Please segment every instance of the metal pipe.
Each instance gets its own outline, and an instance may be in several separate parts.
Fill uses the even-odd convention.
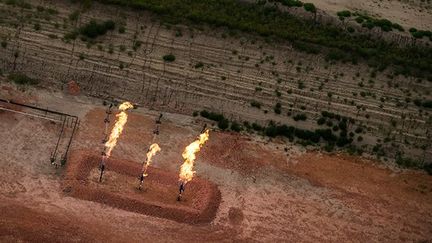
[[[4,107],[0,107],[0,110],[6,110],[4,111],[14,112],[20,114],[29,116],[43,119],[55,122],[60,122],[63,120],[59,120],[46,117],[30,113],[23,112],[14,110],[13,109],[9,109]]]
[[[63,115],[73,117],[79,118],[77,116],[71,115],[64,113],[56,111],[48,110],[50,109],[45,109],[29,105],[22,104],[11,100],[7,100],[3,99],[0,98],[0,102],[3,102],[12,104],[22,106],[28,108],[35,109],[41,111],[47,112],[59,115]]]
[[[61,166],[64,166],[66,162],[68,154],[72,141],[74,135],[78,124],[79,124],[79,121],[77,117],[75,120],[75,121],[71,136],[68,143],[66,150],[61,161]]]
[[[185,190],[185,184],[186,183],[182,182],[179,187],[179,193],[177,199],[177,201],[181,201],[182,195],[182,194]]]
[[[54,162],[57,156],[57,152],[60,141],[64,131],[64,129],[66,118],[64,117],[61,130],[57,141],[56,146],[53,153],[51,155],[51,163],[54,164]],[[57,164],[56,165],[57,167]]]

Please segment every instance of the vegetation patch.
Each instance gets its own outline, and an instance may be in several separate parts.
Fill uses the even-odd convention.
[[[24,74],[18,73],[11,73],[13,74],[9,74],[8,79],[13,82],[19,85],[36,85],[40,82],[37,80],[29,77]]]
[[[168,54],[163,56],[163,60],[166,62],[171,62],[175,61],[176,57],[172,54]]]
[[[105,35],[108,31],[114,30],[115,26],[115,22],[111,20],[108,20],[101,23],[99,23],[95,20],[91,20],[90,22],[79,28],[79,33],[84,36],[93,39],[99,36]]]
[[[175,24],[182,22],[197,24],[207,24],[217,27],[226,27],[230,29],[256,33],[264,37],[274,37],[284,39],[296,43],[306,43],[308,47],[319,46],[324,51],[337,49],[343,52],[347,59],[354,60],[354,64],[360,59],[367,61],[372,66],[378,67],[382,70],[389,66],[393,66],[401,71],[396,74],[410,75],[418,77],[427,77],[432,76],[432,48],[420,46],[399,47],[398,45],[382,40],[377,40],[367,34],[355,33],[350,33],[340,27],[331,25],[320,25],[312,21],[305,20],[291,15],[278,9],[277,7],[254,3],[247,3],[235,0],[220,0],[191,1],[186,4],[181,0],[98,0],[104,3],[117,4],[151,11],[160,15],[164,21]],[[385,30],[400,28],[386,20],[376,20],[364,15],[358,15],[358,22],[366,22],[366,26],[377,26]],[[304,5],[299,1],[281,1],[281,3],[288,6],[295,5]]]

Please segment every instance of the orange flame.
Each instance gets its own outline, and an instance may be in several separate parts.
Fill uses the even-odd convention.
[[[193,171],[194,162],[196,158],[196,153],[200,151],[201,148],[204,144],[209,138],[209,130],[206,130],[204,133],[200,134],[199,138],[185,148],[184,153],[183,151],[182,155],[184,159],[184,162],[181,167],[179,176],[181,181],[185,183],[191,181],[195,173],[195,171]]]
[[[148,151],[147,154],[147,158],[143,167],[143,176],[147,176],[146,172],[149,165],[150,165],[152,158],[157,152],[161,151],[161,149],[158,144],[155,143],[150,146]]]
[[[123,102],[119,107],[120,112],[115,116],[117,117],[116,122],[111,132],[110,136],[108,140],[105,144],[106,152],[106,157],[109,158],[113,149],[116,145],[117,141],[123,130],[125,124],[126,124],[128,116],[126,112],[127,109],[133,108],[133,105],[129,102]]]

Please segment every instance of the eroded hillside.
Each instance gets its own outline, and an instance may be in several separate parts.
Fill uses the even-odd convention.
[[[94,3],[90,8],[83,9],[79,4],[72,4],[68,1],[27,1],[28,5],[6,4],[3,0],[0,4],[2,20],[0,24],[2,44],[0,56],[2,70],[6,73],[22,73],[42,81],[40,85],[49,88],[64,89],[70,80],[76,81],[85,94],[106,99],[128,99],[143,106],[188,114],[198,111],[207,110],[221,113],[230,120],[242,123],[246,120],[251,126],[251,130],[258,130],[270,124],[284,124],[305,130],[328,129],[338,136],[350,139],[359,150],[393,158],[400,151],[418,160],[431,159],[431,115],[428,101],[432,100],[431,89],[432,83],[424,79],[395,75],[389,70],[380,73],[361,62],[354,64],[329,61],[322,55],[307,54],[297,51],[287,42],[275,41],[249,34],[201,25],[193,27],[164,23],[152,13]],[[115,28],[92,40],[74,31],[88,24],[92,19],[100,23],[111,19],[115,24]]]

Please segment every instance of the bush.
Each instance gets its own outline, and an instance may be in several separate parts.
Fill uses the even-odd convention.
[[[79,33],[77,32],[79,31],[74,30],[76,31],[73,31],[69,32],[64,35],[64,40],[68,41],[69,40],[75,40],[77,37]]]
[[[202,110],[200,113],[201,116],[210,120],[216,121],[218,122],[223,120],[226,118],[221,114],[220,114],[213,112],[209,112],[205,110]]]
[[[334,48],[343,51],[350,61],[361,58],[372,63],[381,63],[388,67],[391,63],[393,68],[406,69],[406,75],[415,76],[419,75],[430,76],[432,72],[431,47],[410,46],[402,47],[381,39],[376,39],[367,33],[355,35],[349,35],[337,25],[322,25],[315,29],[315,23],[294,16],[268,4],[245,3],[241,1],[206,1],[204,5],[202,1],[191,1],[186,4],[181,0],[162,1],[128,1],[124,0],[108,1],[103,1],[135,8],[144,9],[154,12],[169,21],[198,24],[208,24],[214,27],[226,27],[228,32],[242,31],[257,34],[265,37],[270,36],[292,42],[299,41],[316,46],[320,49]],[[274,0],[286,6],[303,6],[302,1],[290,0]],[[372,18],[362,15],[362,25],[366,21],[365,26],[372,28],[375,24]],[[386,21],[379,21],[384,26],[388,26]],[[306,9],[313,9],[310,4]]]
[[[205,110],[202,110],[200,113],[201,116],[205,118],[208,118],[209,116],[209,112]]]
[[[77,10],[73,12],[69,15],[69,20],[73,22],[77,21],[79,17],[80,14],[78,10]]]
[[[34,26],[34,30],[38,31],[42,28],[41,27],[39,23],[35,23]]]
[[[337,136],[332,133],[331,129],[316,129],[315,132],[317,134],[321,137],[326,141],[329,142],[333,142],[337,140]]]
[[[234,121],[231,123],[231,127],[230,127],[232,131],[239,132],[243,130],[240,124]]]
[[[345,11],[341,11],[337,12],[337,15],[340,17],[346,18],[351,17],[351,12],[348,10],[343,10]]]
[[[163,60],[166,62],[171,62],[175,61],[176,57],[172,54],[168,54],[163,56]]]
[[[307,118],[306,114],[305,114],[301,113],[303,114],[298,114],[293,117],[294,120],[297,121],[303,121],[307,120]]]
[[[282,3],[282,5],[290,7],[302,7],[303,5],[303,3],[301,1],[297,0],[280,0],[278,1]]]
[[[197,62],[199,63],[195,64],[195,66],[194,66],[196,69],[201,68],[205,65],[201,62]]]
[[[118,30],[119,33],[121,34],[125,33],[126,29],[125,26],[120,26]]]
[[[326,118],[324,117],[322,117],[318,119],[317,122],[318,125],[322,125],[326,122]]]
[[[422,106],[426,108],[432,108],[432,100],[425,100],[427,101],[423,101]]]
[[[2,40],[1,43],[2,48],[6,48],[8,43],[7,42],[6,40]]]
[[[274,108],[274,112],[277,114],[281,114],[281,104],[280,103],[276,103],[275,107]]]
[[[257,101],[253,100],[254,101],[250,101],[252,102],[250,103],[252,107],[254,107],[260,109],[261,107],[261,103]]]
[[[334,149],[334,144],[328,144],[324,146],[324,150],[327,152],[332,152]]]
[[[351,138],[343,137],[339,137],[337,141],[336,140],[336,145],[339,147],[343,147],[347,145],[352,143],[352,139]]]
[[[400,25],[396,23],[393,23],[392,26],[393,28],[398,30],[402,32],[404,31],[404,28]]]
[[[8,76],[8,79],[19,85],[36,85],[40,82],[37,80],[29,77],[24,74],[18,73],[13,73]]]
[[[405,168],[422,168],[422,164],[421,162],[410,158],[404,157],[402,155],[398,154],[396,157],[396,162],[400,167]]]
[[[334,60],[338,61],[339,60],[343,60],[347,58],[346,54],[343,51],[337,49],[329,51],[327,55],[326,56],[326,60],[331,61],[329,60]]]
[[[256,123],[253,123],[252,125],[252,129],[256,131],[263,131],[264,129],[262,126]]]
[[[107,31],[112,30],[115,28],[115,23],[111,20],[106,21],[102,23],[98,23],[94,20],[91,20],[90,22],[80,28],[79,29],[79,33],[84,36],[93,39],[99,36],[103,35],[107,33]]]
[[[305,10],[309,12],[316,13],[316,8],[314,4],[310,3],[304,3],[304,4],[303,6]]]
[[[227,129],[229,127],[229,123],[228,119],[222,118],[224,119],[219,120],[218,123],[218,127],[223,130]]]
[[[423,167],[424,170],[430,175],[432,175],[432,163],[428,163],[430,164],[425,164]]]

